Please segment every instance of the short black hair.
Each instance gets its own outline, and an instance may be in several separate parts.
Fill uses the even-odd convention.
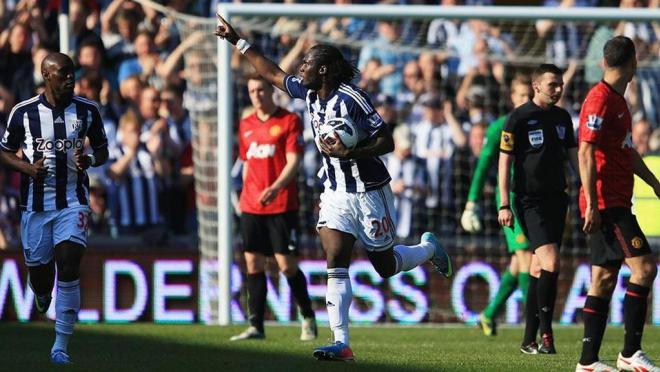
[[[359,75],[360,71],[344,58],[344,57],[341,51],[337,48],[328,44],[317,44],[310,49],[310,50],[318,60],[320,64],[326,65],[328,69],[328,77],[332,82],[341,83],[350,83],[353,79]]]
[[[607,41],[603,49],[603,55],[606,62],[609,67],[622,67],[631,61],[631,59],[635,58],[636,54],[635,46],[633,42],[630,38],[623,36],[617,36]]]
[[[546,73],[551,73],[557,75],[562,75],[563,73],[561,69],[555,65],[550,63],[544,63],[535,68],[532,74],[532,76],[533,80],[537,80],[538,78]]]

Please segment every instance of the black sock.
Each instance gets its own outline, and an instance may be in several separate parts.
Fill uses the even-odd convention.
[[[312,308],[311,300],[310,299],[307,288],[307,282],[304,273],[299,269],[296,274],[291,277],[287,277],[287,281],[292,291],[294,297],[300,309],[301,314],[305,318],[314,318],[315,314]]]
[[[532,342],[536,342],[537,332],[539,324],[537,301],[537,296],[538,278],[530,276],[529,281],[527,294],[525,314],[526,314],[526,319],[523,342],[523,346],[530,344]]]
[[[599,360],[598,356],[607,322],[610,299],[601,298],[593,296],[587,296],[583,309],[584,331],[584,336],[582,342],[582,351],[580,360],[580,364],[585,365],[591,364]]]
[[[541,272],[538,283],[537,295],[539,318],[539,328],[541,335],[546,334],[552,334],[552,323],[557,291],[557,285],[558,273],[541,270]]]
[[[250,324],[256,328],[259,332],[264,333],[264,317],[267,289],[266,276],[264,272],[254,274],[248,274],[247,277],[248,301],[249,317]]]
[[[641,350],[641,341],[647,313],[647,298],[650,291],[650,288],[639,285],[630,282],[627,287],[626,294],[624,298],[624,323],[625,327],[624,348],[621,354],[627,358],[632,356],[636,351]]]

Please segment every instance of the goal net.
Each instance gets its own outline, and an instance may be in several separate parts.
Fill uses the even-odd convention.
[[[289,73],[295,74],[307,49],[315,43],[329,43],[338,47],[363,72],[355,83],[369,92],[380,112],[393,127],[397,146],[408,147],[417,160],[412,171],[393,159],[389,166],[397,196],[398,236],[401,243],[416,243],[424,230],[437,233],[454,258],[460,274],[449,284],[420,269],[396,280],[377,279],[362,261],[367,255],[357,246],[354,279],[369,285],[357,290],[352,320],[409,322],[428,321],[474,321],[499,284],[499,274],[508,264],[509,256],[498,226],[495,202],[495,161],[490,170],[479,201],[483,230],[473,235],[463,231],[460,221],[476,161],[482,145],[484,129],[495,119],[511,111],[510,82],[542,63],[554,63],[564,70],[565,93],[560,104],[573,116],[575,126],[583,99],[591,86],[602,78],[600,63],[604,42],[615,35],[627,35],[635,41],[639,61],[638,72],[626,95],[636,125],[645,125],[657,152],[660,98],[659,21],[657,9],[550,8],[369,6],[257,5],[229,5],[222,9],[242,36]],[[251,107],[244,78],[253,71],[245,59],[213,36],[216,20],[190,17],[171,12],[183,40],[196,38],[184,55],[187,84],[186,105],[194,121],[194,155],[201,259],[200,270],[200,305],[207,323],[243,321],[246,315],[241,288],[241,254],[222,255],[218,246],[228,246],[239,252],[240,243],[236,220],[223,230],[223,218],[237,219],[230,201],[241,187],[239,172],[232,173],[226,157],[235,158],[237,122]],[[323,255],[315,229],[321,185],[316,177],[320,161],[312,140],[305,104],[277,93],[278,104],[300,115],[305,123],[305,154],[298,178],[300,205],[299,217],[302,266],[310,280],[310,293],[322,305],[324,270]],[[563,322],[572,322],[576,313],[566,309],[584,297],[584,268],[587,252],[577,204],[578,177],[567,167],[571,200],[562,249],[562,273],[557,312]],[[434,155],[424,159],[416,149],[436,139],[416,134],[416,126],[431,115],[448,116],[448,110],[460,123],[466,138],[465,146],[453,145],[457,138],[440,138]],[[269,284],[269,313],[276,321],[297,319],[285,282],[272,269]],[[504,316],[511,322],[518,321],[518,297],[514,296]],[[640,215],[642,225],[656,232],[658,222]],[[438,96],[442,107],[437,114],[428,109]],[[656,236],[648,234],[655,250],[660,246]],[[217,77],[230,75],[232,84]],[[639,197],[639,205],[653,201]],[[228,256],[235,264],[223,262]],[[231,277],[231,286],[222,282]]]

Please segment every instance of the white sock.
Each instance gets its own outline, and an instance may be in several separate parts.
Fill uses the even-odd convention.
[[[51,351],[60,350],[67,351],[68,343],[78,316],[80,308],[80,280],[68,282],[57,281],[57,293],[55,306],[56,310],[56,320],[55,325],[56,337]]]
[[[326,298],[326,304],[330,327],[334,337],[334,341],[339,341],[349,346],[349,311],[352,300],[352,291],[348,268],[334,268],[332,269],[327,269],[328,276]]]
[[[430,259],[434,255],[435,249],[433,245],[429,243],[419,243],[421,244],[410,246],[398,245],[394,247],[394,254],[399,257],[397,268],[397,273],[403,271],[408,271],[422,264]]]

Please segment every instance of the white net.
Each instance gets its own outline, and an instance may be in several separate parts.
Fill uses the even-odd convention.
[[[241,35],[289,73],[295,73],[307,48],[318,42],[330,43],[339,47],[363,71],[358,84],[370,93],[377,105],[392,103],[393,111],[388,114],[391,124],[413,128],[423,117],[421,99],[428,93],[436,92],[452,105],[453,114],[460,120],[469,139],[465,148],[451,147],[450,156],[443,158],[440,167],[425,167],[426,179],[438,176],[440,184],[436,190],[430,190],[412,181],[399,196],[399,204],[408,206],[398,222],[407,227],[398,232],[402,242],[416,242],[422,232],[429,230],[439,232],[450,251],[465,255],[459,261],[478,256],[484,259],[504,263],[508,258],[496,219],[494,196],[495,170],[491,170],[483,192],[482,205],[484,229],[480,234],[470,235],[463,231],[458,222],[467,198],[469,184],[478,153],[479,135],[472,129],[510,111],[509,84],[516,75],[528,73],[542,62],[554,63],[565,70],[566,91],[561,104],[573,115],[576,123],[581,103],[590,87],[603,76],[599,66],[604,41],[619,33],[631,37],[636,43],[640,63],[637,77],[628,90],[628,98],[635,121],[646,121],[653,131],[660,122],[660,59],[660,22],[534,21],[502,19],[493,21],[436,19],[432,20],[397,19],[391,14],[388,19],[279,17],[234,17],[232,22]],[[186,106],[194,119],[193,139],[201,260],[201,304],[206,321],[217,320],[217,286],[218,226],[217,193],[219,185],[217,179],[217,104],[232,104],[236,126],[241,113],[250,105],[243,78],[252,70],[237,53],[232,60],[234,82],[232,103],[217,103],[217,80],[215,19],[194,18],[168,13],[175,21],[183,42],[187,39],[195,40],[184,54],[184,73],[187,81]],[[302,254],[307,258],[322,257],[315,232],[317,205],[320,188],[315,175],[320,163],[308,132],[304,165],[299,177]],[[585,257],[586,249],[576,204],[572,203],[567,223],[563,254],[575,258]],[[277,97],[282,105],[306,118],[306,109],[303,102],[290,101],[283,95]],[[577,197],[577,177],[569,171],[571,198]]]

